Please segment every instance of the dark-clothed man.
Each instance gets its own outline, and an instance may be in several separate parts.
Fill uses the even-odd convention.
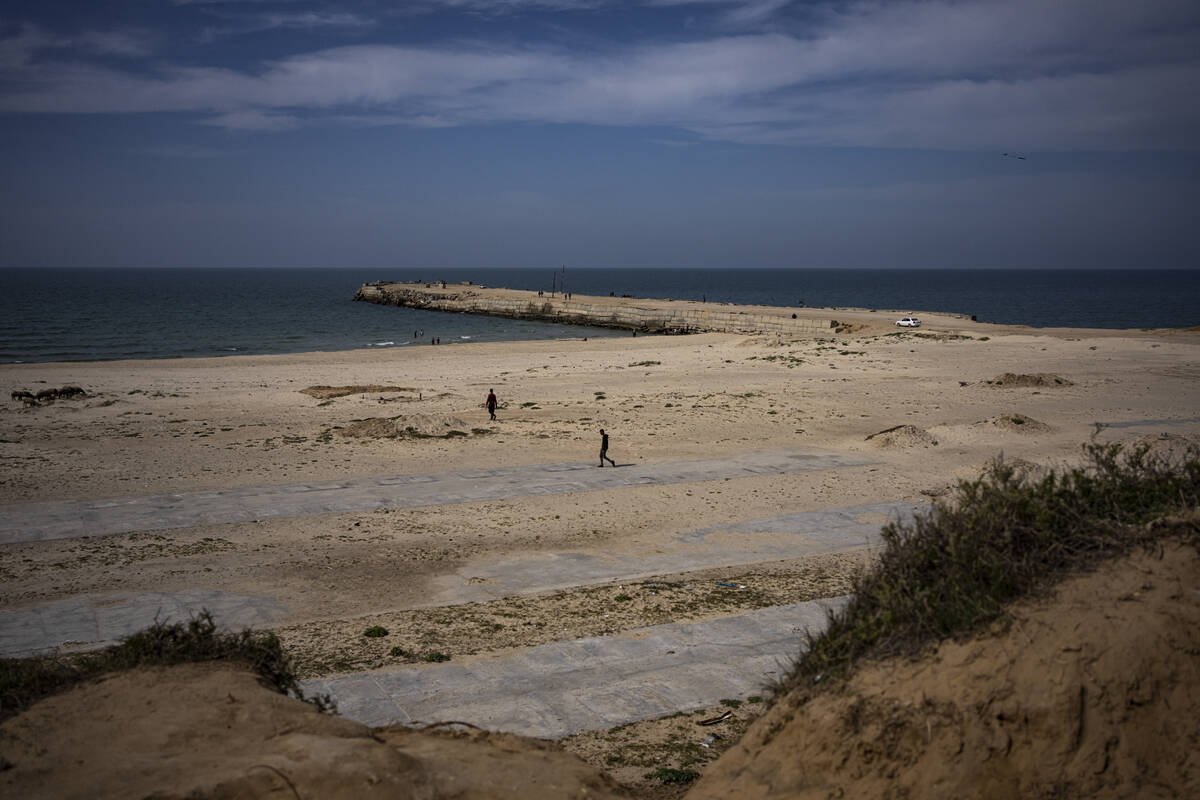
[[[609,444],[609,437],[604,429],[600,429],[601,439],[600,462],[599,466],[603,468],[606,459],[613,467],[616,467],[615,462],[610,458],[607,455]]]

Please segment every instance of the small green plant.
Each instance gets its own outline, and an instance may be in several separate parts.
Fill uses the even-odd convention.
[[[409,657],[413,654],[398,646],[391,648],[390,657],[401,658],[405,658]]]
[[[613,598],[617,602],[627,602],[632,600],[631,596],[625,593],[620,593]]]
[[[729,707],[727,708],[735,709],[739,708],[742,704],[742,700],[732,699],[722,699],[720,702],[722,706]]]
[[[424,661],[431,663],[446,662],[451,660],[451,656],[437,651],[436,651],[425,654]]]
[[[661,362],[656,360],[645,360],[647,361],[634,362],[627,365],[630,367],[637,367],[652,366],[661,365]]]
[[[747,698],[746,702],[754,704],[762,703],[763,699],[761,696],[755,695]]]
[[[364,631],[363,636],[370,638],[380,638],[385,637],[390,633],[387,629],[381,626],[376,625],[368,628]]]
[[[143,666],[220,661],[235,661],[247,664],[258,674],[264,683],[277,691],[311,703],[323,711],[336,711],[335,706],[327,694],[307,698],[299,686],[296,670],[275,634],[246,630],[236,633],[219,633],[209,611],[204,610],[187,623],[158,622],[112,646],[99,651],[66,656],[0,659],[0,720],[16,714],[41,699],[102,675]]]
[[[664,784],[676,784],[680,785],[692,783],[700,777],[700,773],[694,770],[667,768],[661,768],[644,774],[643,778],[647,780],[657,780]]]
[[[954,497],[906,523],[888,523],[880,532],[884,544],[876,568],[856,579],[850,604],[811,645],[782,689],[846,674],[861,659],[915,651],[925,643],[979,629],[1002,614],[1007,604],[1103,559],[1115,557],[1176,531],[1200,547],[1194,528],[1148,525],[1152,521],[1200,505],[1200,450],[1193,447],[1183,459],[1152,457],[1148,445],[1124,450],[1121,445],[1089,444],[1084,447],[1085,465],[1032,478],[1014,466],[996,460],[979,480],[961,482]]]

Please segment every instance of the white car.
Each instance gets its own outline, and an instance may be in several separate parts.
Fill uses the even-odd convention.
[[[903,327],[916,328],[922,326],[920,321],[917,317],[907,316],[895,322],[896,326]]]

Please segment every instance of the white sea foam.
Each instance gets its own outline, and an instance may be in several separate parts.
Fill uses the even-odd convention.
[[[367,346],[373,346],[378,347],[391,346],[395,345],[395,341],[386,341],[382,342],[369,343]]]

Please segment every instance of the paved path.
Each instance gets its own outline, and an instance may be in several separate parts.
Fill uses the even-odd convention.
[[[577,464],[536,465],[427,474],[359,478],[312,483],[128,497],[105,500],[48,502],[4,507],[0,512],[0,544],[167,529],[285,517],[297,517],[392,508],[437,505],[501,499],[529,495],[595,491],[642,485],[656,485],[780,474],[863,465],[872,462],[851,456],[793,451],[769,451],[715,459],[626,465],[616,469]]]
[[[340,714],[372,726],[456,721],[532,736],[550,738],[713,705],[726,698],[744,698],[764,692],[764,687],[784,674],[806,643],[805,631],[817,633],[825,628],[827,609],[844,605],[845,598],[776,607],[699,623],[676,623],[645,628],[611,636],[552,643],[505,654],[463,658],[450,663],[416,665],[303,683],[305,693],[329,693],[337,703]],[[697,739],[710,731],[697,727]]]
[[[724,566],[733,567],[878,545],[880,524],[889,519],[908,519],[923,506],[906,503],[884,503],[794,514],[679,533],[656,548],[656,553],[619,556],[587,552],[530,553],[477,561],[435,581],[436,588],[418,607],[446,606],[645,577]],[[0,656],[24,655],[57,649],[81,651],[100,648],[152,624],[156,620],[184,621],[206,608],[222,628],[267,627],[287,619],[288,609],[271,597],[239,595],[210,590],[193,590],[175,593],[123,593],[104,595],[84,595],[18,610],[0,610]]]
[[[209,610],[218,624],[227,629],[266,628],[286,615],[286,608],[273,598],[239,595],[213,590],[192,590],[178,593],[125,593],[109,595],[81,595],[21,610],[0,610],[0,657],[24,656],[55,649],[66,651],[93,650],[116,642],[153,624],[156,619],[166,622],[184,622],[205,609]]]
[[[509,554],[474,560],[450,574],[434,578],[434,588],[421,606],[439,606],[491,600],[505,597],[704,569],[793,559],[880,544],[879,530],[888,520],[909,520],[919,510],[929,506],[903,502],[892,502],[789,514],[767,519],[717,526],[681,533],[654,544],[650,551],[615,554],[593,551],[570,551]]]

